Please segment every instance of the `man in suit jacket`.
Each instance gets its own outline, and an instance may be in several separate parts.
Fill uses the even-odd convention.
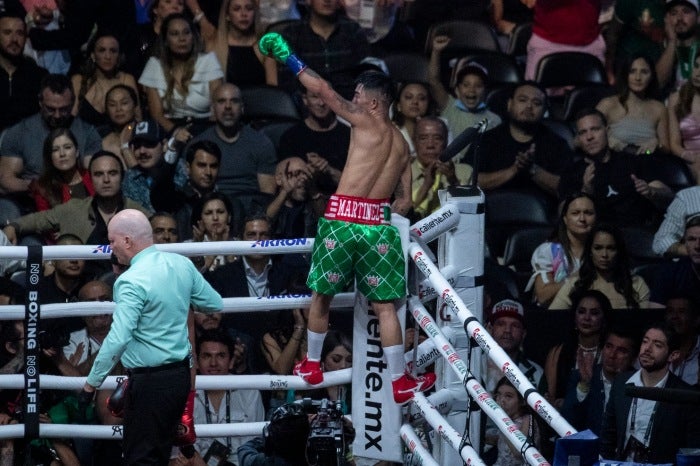
[[[590,372],[581,369],[571,372],[561,413],[576,429],[582,430],[589,429],[597,435],[600,435],[605,407],[609,398],[613,381],[618,374],[631,370],[639,347],[638,338],[623,329],[611,329],[606,338],[602,350],[600,363],[595,364]]]
[[[625,386],[629,384],[641,387],[651,387],[675,389],[691,389],[691,387],[669,371],[668,365],[679,357],[679,339],[677,333],[670,327],[664,324],[653,324],[645,332],[640,349],[638,360],[641,368],[637,372],[620,374],[614,381],[605,413],[601,435],[601,454],[603,458],[648,463],[675,463],[677,453],[680,448],[687,447],[696,448],[700,447],[700,414],[697,406],[663,402],[634,398],[625,395]]]

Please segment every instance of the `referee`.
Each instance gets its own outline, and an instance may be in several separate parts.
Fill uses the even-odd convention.
[[[99,387],[120,358],[129,375],[129,386],[125,401],[123,449],[125,465],[167,465],[179,421],[191,387],[190,374],[190,344],[188,338],[187,317],[191,304],[197,311],[208,313],[219,311],[223,306],[222,298],[203,278],[188,258],[177,254],[158,251],[153,245],[152,230],[147,217],[138,210],[126,209],[117,213],[108,224],[108,236],[111,248],[120,263],[130,265],[129,269],[119,276],[114,286],[114,300],[116,304],[112,325],[87,378],[83,391],[90,393]]]

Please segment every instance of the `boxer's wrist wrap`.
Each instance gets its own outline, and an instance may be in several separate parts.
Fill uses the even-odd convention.
[[[297,76],[307,68],[307,65],[302,61],[294,54],[291,54],[285,61],[286,66]]]

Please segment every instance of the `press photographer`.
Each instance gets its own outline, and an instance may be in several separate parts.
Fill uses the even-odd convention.
[[[239,466],[338,466],[350,464],[346,459],[354,433],[351,424],[343,418],[341,405],[325,399],[319,402],[306,399],[293,403],[285,404],[274,411],[269,424],[263,431],[263,436],[252,440],[238,448]]]

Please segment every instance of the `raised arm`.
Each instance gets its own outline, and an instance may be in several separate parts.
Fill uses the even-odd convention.
[[[287,66],[298,78],[301,83],[310,91],[318,95],[331,110],[354,126],[360,125],[364,122],[369,120],[367,114],[357,105],[345,99],[334,90],[329,83],[312,70],[298,57],[294,54],[289,45],[279,33],[267,33],[259,40],[258,47],[263,54],[272,57],[279,62]]]

